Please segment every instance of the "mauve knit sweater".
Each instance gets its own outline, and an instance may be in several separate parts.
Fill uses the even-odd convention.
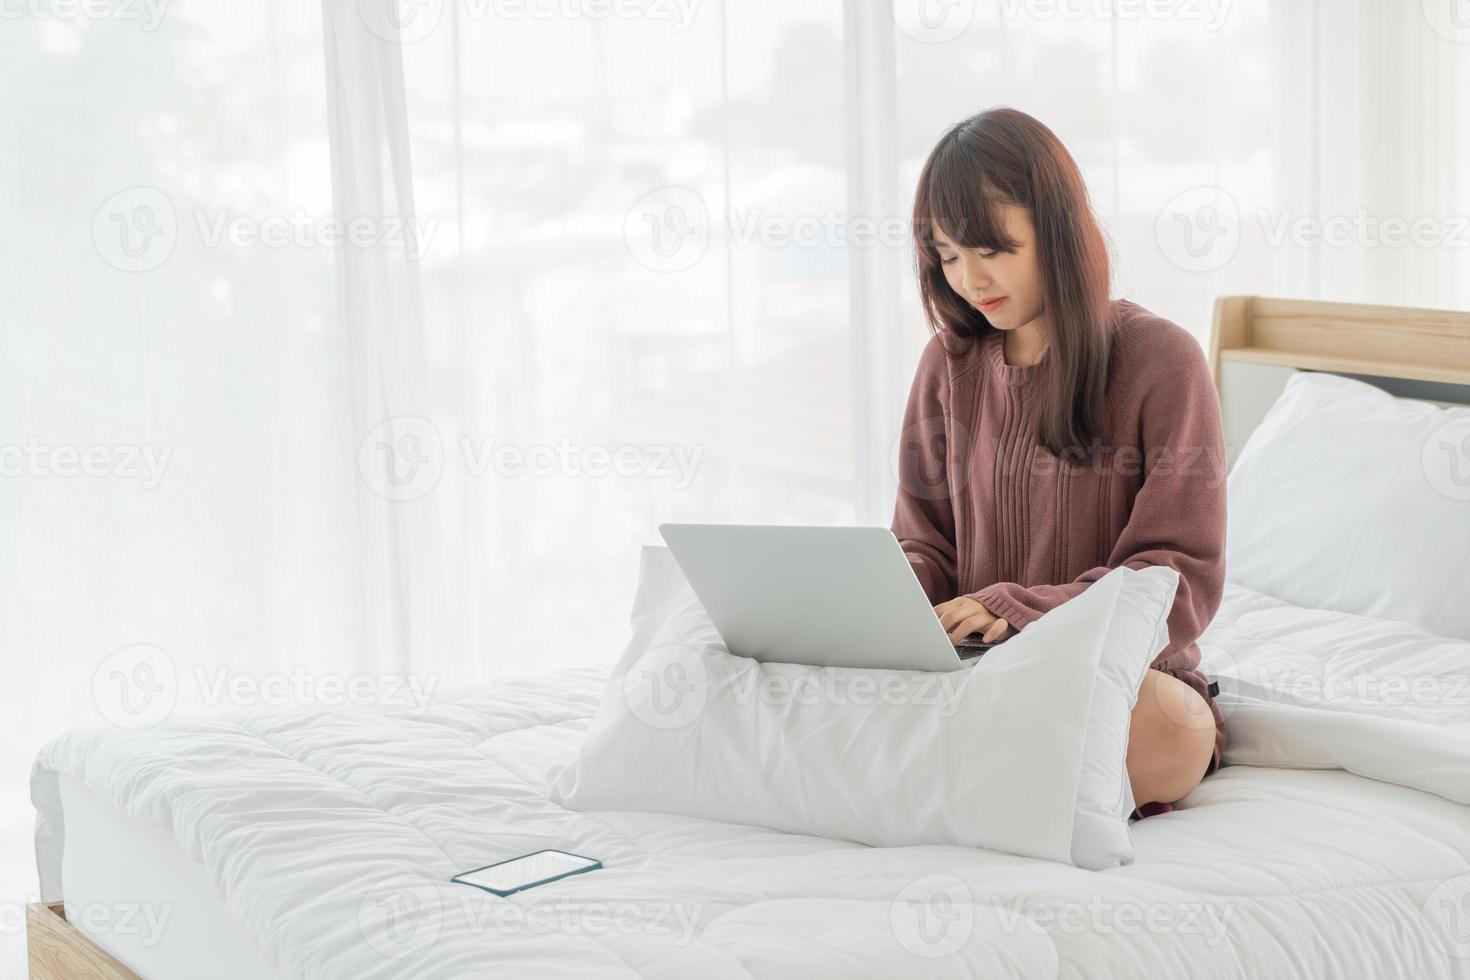
[[[1167,565],[1180,573],[1178,589],[1168,620],[1169,643],[1151,666],[1183,680],[1208,701],[1217,725],[1215,753],[1207,772],[1217,769],[1225,742],[1225,724],[1200,672],[1197,639],[1219,609],[1224,583],[1226,518],[1225,449],[1218,396],[1201,346],[1187,331],[1126,299],[1111,303],[1113,337],[1098,460],[1080,467],[1063,463],[1034,441],[1032,389],[1039,365],[1007,365],[1003,355],[1003,331],[991,330],[969,343],[947,332],[930,339],[921,356],[906,407],[899,463],[899,485],[892,528],[933,605],[968,595],[1020,630],[1118,566]]]

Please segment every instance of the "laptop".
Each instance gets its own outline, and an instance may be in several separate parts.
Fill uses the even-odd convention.
[[[824,666],[949,671],[973,664],[988,647],[975,636],[957,648],[943,628],[898,541],[888,528],[863,526],[798,526],[665,523],[658,530],[731,653],[759,660]]]

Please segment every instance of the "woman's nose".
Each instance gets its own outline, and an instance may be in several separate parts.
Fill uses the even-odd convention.
[[[990,279],[979,267],[976,260],[971,260],[965,263],[963,281],[963,285],[967,293],[972,297],[983,294],[990,285]]]

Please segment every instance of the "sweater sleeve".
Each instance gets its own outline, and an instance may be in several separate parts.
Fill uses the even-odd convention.
[[[949,390],[948,355],[937,335],[924,348],[910,389],[897,450],[897,493],[891,529],[910,562],[932,606],[955,598],[957,586],[955,527],[949,480]]]
[[[1019,630],[1074,596],[1116,567],[1169,566],[1181,575],[1168,622],[1170,641],[1155,662],[1158,666],[1195,641],[1212,620],[1220,604],[1224,588],[1226,520],[1225,447],[1218,396],[1202,349],[1186,334],[1154,360],[1144,379],[1137,419],[1144,458],[1131,460],[1145,470],[1127,522],[1104,565],[1091,568],[1070,583],[1025,587],[1012,581],[993,584],[970,595]]]

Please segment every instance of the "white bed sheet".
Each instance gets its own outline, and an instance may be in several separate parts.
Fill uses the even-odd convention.
[[[697,819],[624,812],[573,813],[548,803],[545,771],[571,758],[601,694],[602,671],[565,671],[514,680],[429,706],[426,711],[276,712],[212,720],[178,720],[145,732],[77,731],[51,742],[38,762],[32,790],[43,818],[38,838],[43,894],[73,887],[59,857],[74,828],[64,826],[61,777],[66,774],[133,820],[160,824],[215,891],[230,922],[280,977],[810,977],[974,976],[1469,977],[1470,809],[1454,799],[1470,776],[1431,772],[1447,795],[1332,768],[1293,769],[1233,764],[1206,781],[1175,812],[1135,824],[1136,863],[1101,874],[992,852],[949,847],[878,848]],[[1382,656],[1465,656],[1403,626],[1300,610],[1233,586],[1203,646],[1233,673],[1221,682],[1245,737],[1227,761],[1293,758],[1275,719],[1313,707],[1235,690],[1258,657],[1290,649],[1300,665],[1331,663],[1330,652],[1362,641]],[[600,857],[606,868],[503,899],[444,883],[455,873],[544,846]],[[1354,712],[1339,706],[1306,719],[1308,766],[1382,767],[1392,756],[1342,729]],[[1454,744],[1463,719],[1450,708],[1434,717]],[[1424,777],[1402,759],[1400,782]]]

